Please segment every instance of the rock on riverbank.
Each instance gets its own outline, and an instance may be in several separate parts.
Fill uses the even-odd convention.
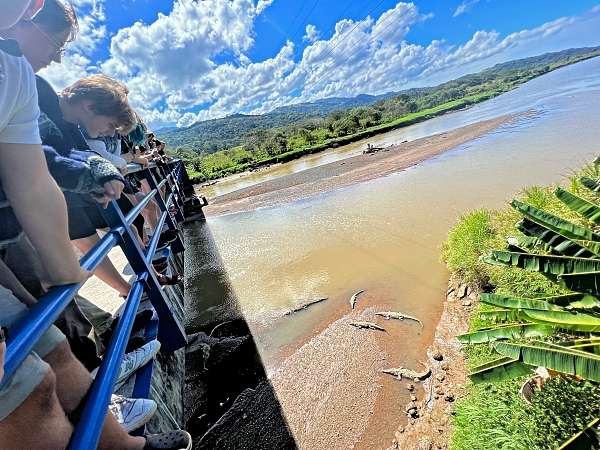
[[[468,331],[469,318],[478,301],[478,294],[473,288],[461,283],[459,279],[453,276],[450,280],[443,312],[437,327],[433,343],[428,350],[428,364],[432,371],[432,376],[423,383],[424,396],[421,401],[411,401],[406,409],[409,420],[408,425],[399,427],[389,449],[415,450],[448,449],[452,429],[451,417],[454,401],[464,395],[467,376],[465,356],[455,336]],[[406,382],[406,388],[410,390],[415,388],[410,382]]]

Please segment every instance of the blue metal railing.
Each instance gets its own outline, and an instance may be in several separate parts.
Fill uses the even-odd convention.
[[[142,296],[145,292],[158,315],[158,332],[153,329],[152,338],[156,334],[164,351],[171,352],[184,347],[187,341],[185,331],[171,310],[152,266],[152,259],[156,251],[162,228],[166,224],[169,229],[176,229],[176,223],[169,212],[169,206],[173,205],[177,221],[183,218],[180,206],[183,202],[182,192],[178,176],[183,164],[177,160],[166,172],[166,177],[157,183],[154,174],[162,175],[160,171],[153,171],[153,166],[139,170],[152,189],[125,217],[114,200],[110,203],[104,214],[111,229],[80,261],[82,268],[92,272],[116,244],[120,245],[136,276],[122,313],[100,367],[88,394],[81,418],[75,429],[69,448],[75,450],[96,448],[108,409],[108,405]],[[27,316],[12,327],[7,342],[3,383],[7,381],[32,350],[38,340],[57,319],[79,290],[82,284],[72,284],[53,288],[30,309]],[[133,222],[147,204],[154,199],[162,212],[152,238],[146,249],[141,248],[131,228]],[[178,237],[171,245],[175,253],[183,251],[183,241]],[[147,397],[149,389],[149,379],[139,384],[145,385],[145,389],[139,388],[136,383],[136,395],[143,389]],[[162,197],[163,190],[167,200]]]

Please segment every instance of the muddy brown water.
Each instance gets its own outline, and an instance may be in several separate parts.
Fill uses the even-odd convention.
[[[378,137],[381,142],[401,142],[409,136],[420,137],[508,113],[535,111],[513,123],[397,174],[260,210],[207,218],[210,229],[241,308],[249,322],[285,414],[301,449],[361,448],[366,449],[387,448],[397,426],[405,420],[403,408],[408,401],[407,384],[380,373],[381,368],[402,366],[418,370],[440,315],[448,274],[440,259],[440,247],[449,229],[466,212],[480,207],[500,208],[524,186],[560,182],[568,173],[594,158],[600,151],[600,60],[591,60],[550,73],[486,103]],[[353,318],[373,320],[373,312],[383,310],[400,311],[420,318],[425,325],[422,331],[416,323],[377,320],[388,332],[357,330],[345,323]],[[228,180],[226,191],[238,188],[300,170],[305,163],[296,161],[258,174],[245,175],[237,185]],[[329,300],[284,318],[283,314],[306,300],[327,296]],[[341,148],[310,160],[342,158],[356,149]],[[350,295],[360,289],[366,290],[353,312],[348,304]]]

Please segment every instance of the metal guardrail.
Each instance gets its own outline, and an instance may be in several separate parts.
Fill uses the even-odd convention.
[[[104,213],[106,219],[111,228],[109,232],[89,251],[81,258],[80,263],[85,270],[93,271],[115,245],[120,245],[136,277],[126,301],[125,306],[95,379],[88,393],[86,403],[69,445],[70,450],[93,449],[97,446],[123,356],[143,293],[147,295],[158,315],[158,331],[155,325],[151,333],[146,333],[147,338],[156,336],[161,343],[161,350],[172,352],[185,346],[187,342],[184,329],[170,309],[152,266],[152,259],[156,251],[161,230],[165,223],[169,229],[176,229],[176,223],[183,219],[182,209],[183,203],[182,190],[179,181],[183,164],[180,160],[166,166],[155,165],[137,170],[149,183],[151,190],[125,217],[115,201],[110,203]],[[7,341],[4,382],[9,379],[31,351],[38,340],[55,321],[77,293],[82,284],[72,284],[53,288],[30,309],[28,315],[13,327]],[[147,249],[142,249],[131,229],[131,224],[151,200],[156,201],[162,213]],[[146,379],[134,387],[134,394],[148,396],[150,380]],[[184,250],[182,240],[178,237],[171,245],[171,251],[178,253]],[[170,216],[169,207],[174,207],[176,221]],[[151,376],[151,361],[146,372],[147,378]],[[167,201],[160,195],[164,190]],[[163,179],[158,184],[155,177]]]

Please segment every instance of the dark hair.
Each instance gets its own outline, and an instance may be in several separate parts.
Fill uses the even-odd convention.
[[[31,21],[41,27],[50,34],[57,34],[69,31],[66,42],[71,42],[75,40],[79,27],[76,13],[73,7],[69,2],[65,4],[58,0],[46,0],[43,7]]]

